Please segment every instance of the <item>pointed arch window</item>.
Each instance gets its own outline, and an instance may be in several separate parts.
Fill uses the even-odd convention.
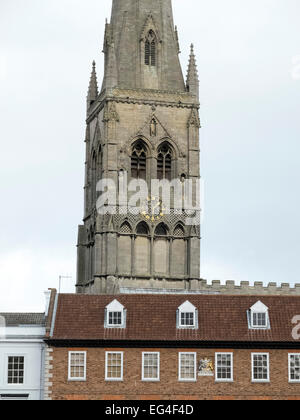
[[[172,177],[172,156],[173,156],[171,147],[170,146],[167,142],[164,142],[160,147],[158,151],[157,166],[157,176],[159,180],[161,180],[165,179],[171,181]]]
[[[159,224],[161,225],[158,225],[155,231],[155,235],[158,236],[167,236],[168,232],[168,231],[165,225],[163,224]]]
[[[177,237],[181,238],[185,236],[184,230],[182,226],[181,225],[177,225],[175,229],[174,230],[174,235],[172,236]]]
[[[136,232],[137,234],[142,235],[147,235],[149,234],[149,230],[148,226],[145,222],[141,222],[137,227]]]
[[[133,147],[132,151],[131,160],[131,174],[132,178],[146,180],[147,168],[147,150],[145,145],[142,141],[138,141]]]
[[[156,38],[155,33],[151,30],[150,30],[146,39],[145,46],[145,64],[151,66],[156,66]]]
[[[127,234],[131,234],[132,232],[131,226],[130,226],[128,222],[124,222],[121,227],[120,229],[120,233]]]

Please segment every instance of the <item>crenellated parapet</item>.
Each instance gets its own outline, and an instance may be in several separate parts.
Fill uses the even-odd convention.
[[[250,282],[243,281],[239,283],[234,281],[228,281],[224,284],[217,280],[213,281],[211,285],[205,280],[201,280],[199,281],[194,281],[191,287],[192,290],[198,290],[206,292],[216,292],[221,294],[242,295],[300,295],[300,284],[295,284],[294,288],[288,283],[283,283],[279,285],[277,283],[271,282],[266,285],[262,282],[255,282],[252,286]]]
[[[260,296],[264,295],[275,296],[300,296],[300,284],[291,285],[287,283],[278,284],[272,282],[266,285],[262,282],[256,282],[253,284],[244,281],[239,283],[232,281],[227,281],[225,284],[215,279],[210,285],[206,280],[183,280],[179,281],[172,278],[160,278],[158,277],[150,279],[133,276],[124,276],[120,277],[112,276],[103,276],[96,279],[93,285],[86,288],[78,289],[78,293],[115,294],[189,294],[239,295]]]

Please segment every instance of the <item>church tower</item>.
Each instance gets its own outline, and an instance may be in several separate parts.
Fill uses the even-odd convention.
[[[150,187],[151,179],[168,180],[196,180],[200,179],[199,156],[199,82],[194,51],[192,46],[187,77],[184,81],[179,58],[180,53],[177,29],[174,25],[171,0],[113,0],[111,20],[106,25],[103,50],[105,57],[105,66],[102,86],[98,85],[95,62],[93,66],[87,98],[85,185],[84,225],[79,226],[77,276],[77,293],[116,293],[139,289],[196,290],[200,281],[200,226],[187,224],[188,215],[184,212],[179,215],[173,208],[169,214],[164,214],[163,208],[155,217],[146,210],[136,214],[98,214],[96,205],[98,196],[96,187],[99,180],[110,179],[118,185],[120,178],[127,174],[129,183],[132,179],[144,179]],[[151,191],[148,200],[160,202],[160,198],[152,196]]]

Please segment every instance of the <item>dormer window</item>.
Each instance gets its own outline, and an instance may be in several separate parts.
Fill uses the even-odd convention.
[[[195,313],[193,312],[189,313],[189,312],[185,313],[181,313],[180,326],[183,327],[194,327],[195,325]]]
[[[108,326],[114,327],[115,326],[121,326],[123,324],[122,319],[122,312],[109,312],[108,315],[109,317],[108,322]]]
[[[267,314],[265,313],[253,313],[252,316],[252,326],[255,327],[267,327]]]
[[[250,328],[255,329],[269,329],[270,327],[268,309],[268,307],[264,305],[261,301],[259,301],[249,309],[249,322]]]
[[[182,329],[197,329],[198,327],[198,312],[195,306],[193,305],[188,301],[187,301],[179,307],[177,311],[177,328]]]
[[[116,300],[112,302],[106,307],[105,312],[105,328],[126,328],[126,311],[124,307],[121,303]]]

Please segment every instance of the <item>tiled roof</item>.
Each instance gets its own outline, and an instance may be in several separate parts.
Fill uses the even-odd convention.
[[[3,317],[5,321],[5,325],[9,327],[9,326],[14,327],[14,326],[27,325],[34,325],[43,326],[45,323],[45,314],[43,313],[0,313],[0,317]]]
[[[117,296],[85,295],[59,295],[54,332],[52,339],[58,340],[94,340],[175,341],[206,341],[233,342],[293,342],[292,331],[295,326],[292,322],[293,317],[300,314],[300,297],[268,296],[254,296],[194,295],[183,296],[177,295],[121,295]],[[199,330],[180,330],[176,328],[176,310],[187,299],[198,309],[199,317]],[[104,322],[105,307],[116,298],[127,310],[127,324],[126,329],[104,329]],[[271,330],[252,330],[248,328],[247,312],[259,299],[269,308]]]

